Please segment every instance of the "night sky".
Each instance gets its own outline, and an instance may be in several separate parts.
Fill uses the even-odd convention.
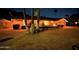
[[[55,18],[59,18],[66,17],[66,15],[71,15],[77,13],[79,13],[79,9],[77,8],[41,8],[40,11],[40,15],[43,16]],[[26,8],[26,13],[30,15],[32,14],[32,9],[30,8]],[[13,8],[15,9],[11,9],[17,11],[18,12],[22,12],[23,10],[23,8]],[[54,10],[58,10],[57,11],[55,14]]]

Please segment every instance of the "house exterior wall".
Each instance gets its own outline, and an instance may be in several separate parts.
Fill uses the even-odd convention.
[[[64,18],[54,21],[52,20],[53,21],[44,20],[44,24],[47,26],[56,26],[61,25],[66,26],[66,20],[65,22]]]
[[[56,26],[61,25],[66,26],[66,22],[63,18],[61,19],[60,19],[56,21],[50,20],[51,21],[47,20],[41,20],[39,21],[39,25],[40,27],[47,26]],[[23,19],[13,19],[10,21],[9,21],[5,19],[4,20],[3,19],[1,23],[0,21],[0,26],[3,24],[4,27],[7,28],[13,28],[14,23],[15,24],[19,24],[20,26],[20,30],[23,25]],[[31,24],[31,20],[29,18],[27,21],[27,26],[30,26]],[[37,26],[37,20],[34,20],[34,25]]]
[[[19,24],[21,26],[19,27],[20,29],[23,24],[23,19],[12,19],[11,23],[12,21],[12,25]]]
[[[8,28],[12,29],[12,25],[11,21],[10,21],[6,19],[2,19],[0,22],[0,29],[4,28]]]
[[[66,26],[66,22],[62,19],[59,20],[54,22],[58,25],[61,25]]]

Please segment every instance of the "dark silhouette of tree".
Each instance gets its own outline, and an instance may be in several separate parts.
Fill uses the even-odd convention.
[[[75,21],[79,19],[79,14],[74,14],[70,16],[71,19]]]
[[[79,14],[72,14],[68,19],[70,20],[68,20],[71,26],[75,25],[74,22],[78,22],[79,24]]]
[[[25,17],[23,16],[23,12],[22,11],[21,12],[16,12],[16,11],[10,8],[8,9],[8,8],[2,8],[2,11],[0,12],[1,15],[1,12],[3,12],[2,15],[8,16],[7,15],[5,15],[6,14],[5,11],[7,11],[7,13],[8,13],[9,17],[12,17],[12,18],[22,18],[23,19]],[[25,14],[26,18],[29,19],[30,17],[28,14]],[[1,10],[1,9],[0,9]],[[5,11],[4,11],[5,10]],[[8,11],[7,10],[8,10]]]
[[[72,20],[71,22],[70,17],[67,13],[65,16],[67,17],[65,18],[69,21],[65,24],[68,26],[72,25]]]
[[[26,9],[24,7],[23,11],[24,21],[23,19],[24,25],[22,26],[25,26],[28,34],[29,32],[30,34],[30,29],[27,25],[27,21],[26,14]],[[28,16],[27,15],[27,17],[28,17]]]
[[[32,10],[32,18],[31,25],[30,32],[33,33],[34,33],[35,29],[34,28],[34,7]]]
[[[69,21],[70,17],[67,13],[66,15],[65,15],[67,20]]]
[[[40,9],[39,8],[36,9],[37,11],[36,10],[37,14],[37,24],[36,29],[38,33],[39,31],[39,27],[40,15]]]
[[[0,19],[6,19],[10,20],[10,14],[8,13],[12,10],[5,8],[0,8]]]
[[[31,33],[35,33],[34,23],[34,19],[37,19],[37,22],[36,31],[39,32],[39,26],[40,14],[40,9],[38,8],[33,8],[32,11],[32,16],[31,29]]]

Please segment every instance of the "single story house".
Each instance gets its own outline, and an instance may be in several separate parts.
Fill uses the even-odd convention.
[[[10,21],[6,19],[2,19],[1,21],[0,19],[0,29],[5,28],[10,28],[11,29],[12,28],[12,24],[11,21]]]
[[[64,18],[59,18],[57,19],[51,19],[53,20],[47,19],[40,19],[39,24],[40,27],[46,26],[50,26],[54,27],[61,26],[59,27],[64,26],[66,26],[66,22],[69,22]],[[3,28],[14,28],[12,26],[16,24],[19,24],[21,26],[19,28],[21,29],[22,26],[26,24],[23,22],[26,22],[22,19],[11,19],[11,21],[4,19],[2,20],[0,20],[0,27],[3,26]],[[28,19],[27,22],[27,26],[30,26],[31,22],[31,19]],[[34,25],[37,26],[37,20],[34,20]]]

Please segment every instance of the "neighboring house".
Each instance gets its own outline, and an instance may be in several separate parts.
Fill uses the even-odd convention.
[[[40,27],[48,26],[51,27],[57,27],[57,26],[61,27],[66,26],[66,22],[69,22],[64,18],[60,18],[56,19],[51,19],[53,20],[47,19],[40,19],[39,24]],[[11,19],[11,21],[4,19],[0,21],[0,28],[2,25],[2,28],[13,28],[13,25],[18,24],[21,26],[19,28],[20,30],[23,25],[24,24],[23,19]],[[27,21],[27,26],[30,26],[31,24],[31,20],[29,18]],[[34,24],[36,28],[37,25],[37,20],[34,20]]]
[[[60,18],[56,19],[50,19],[52,20],[48,19],[41,19],[39,22],[39,26],[42,27],[44,26],[55,27],[59,26],[60,27],[66,26],[66,24],[68,21],[64,18]],[[34,21],[35,27],[37,24],[37,20]]]
[[[22,29],[20,28],[26,24],[26,23],[24,19],[12,19],[11,23],[12,21],[12,25],[19,24],[20,25],[19,29]],[[28,19],[27,22],[27,26],[30,26],[31,24],[31,20]]]
[[[69,22],[64,18],[58,18],[58,19],[46,20],[44,20],[44,25],[49,26],[57,27],[57,26],[61,27],[66,26],[66,22]]]
[[[11,29],[12,28],[12,24],[11,21],[5,19],[1,19],[3,20],[0,20],[0,29],[5,28],[10,28]]]
[[[67,21],[68,22],[65,18],[60,18],[62,19],[59,19],[55,21],[54,20],[54,24],[60,27],[62,27],[66,26]]]
[[[19,30],[23,25],[23,19],[12,19],[11,23],[12,21],[12,25],[19,24],[20,25]]]
[[[20,30],[23,25],[23,19],[12,19],[12,23],[13,25],[18,24],[20,25]],[[27,26],[30,26],[31,24],[31,19],[27,19]],[[39,21],[39,26],[42,27],[44,23],[44,21],[42,20]],[[34,25],[36,28],[37,24],[37,20],[34,20]]]

